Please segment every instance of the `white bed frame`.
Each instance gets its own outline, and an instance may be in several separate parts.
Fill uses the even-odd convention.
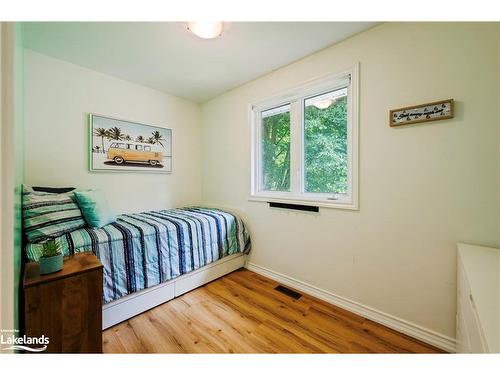
[[[103,306],[102,319],[103,330],[168,301],[185,293],[242,267],[245,265],[246,255],[242,253],[238,253],[226,257],[199,269],[161,284],[124,297]]]

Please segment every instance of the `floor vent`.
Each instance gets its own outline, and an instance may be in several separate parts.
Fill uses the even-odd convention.
[[[288,288],[282,285],[278,285],[278,286],[274,288],[276,290],[292,298],[297,300],[298,299],[303,296],[302,295],[302,294]]]

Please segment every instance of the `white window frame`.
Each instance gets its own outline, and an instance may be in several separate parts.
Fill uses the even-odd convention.
[[[359,63],[339,73],[313,80],[274,96],[268,99],[249,106],[249,115],[251,126],[251,183],[249,200],[257,201],[312,205],[316,206],[334,208],[358,210],[359,180],[358,172],[359,166],[358,146],[359,142],[359,84],[358,77]],[[348,106],[347,121],[348,193],[342,194],[306,193],[304,186],[304,119],[303,112],[305,100],[313,96],[335,90],[347,86],[347,93]],[[288,104],[291,104],[290,115],[291,148],[290,171],[290,192],[264,191],[261,187],[262,179],[261,156],[261,113],[266,110]]]

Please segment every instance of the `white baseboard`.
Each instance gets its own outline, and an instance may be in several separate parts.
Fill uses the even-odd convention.
[[[244,266],[250,270],[293,288],[349,311],[376,322],[402,333],[439,348],[452,353],[456,351],[456,344],[455,339],[441,334],[405,320],[391,315],[348,299],[293,278],[258,265],[249,262]]]

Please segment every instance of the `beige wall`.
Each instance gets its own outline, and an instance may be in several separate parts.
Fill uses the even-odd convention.
[[[202,108],[202,146],[203,199],[207,203],[233,207],[244,211],[251,230],[253,246],[251,262],[450,337],[454,337],[455,327],[456,270],[455,243],[459,241],[500,246],[499,142],[498,131],[499,36],[496,24],[441,24],[395,23],[381,25],[235,89],[204,104]],[[360,211],[321,209],[319,215],[269,209],[265,203],[249,202],[250,152],[248,105],[308,80],[342,70],[360,61]],[[456,99],[456,114],[453,120],[396,128],[388,127],[388,109],[449,98]]]
[[[25,183],[32,185],[57,186],[74,186],[78,188],[101,188],[117,212],[133,212],[199,203],[201,198],[200,145],[200,108],[198,104],[46,56],[30,50],[25,50]],[[91,173],[88,169],[88,112],[173,129],[173,174],[123,173]]]

